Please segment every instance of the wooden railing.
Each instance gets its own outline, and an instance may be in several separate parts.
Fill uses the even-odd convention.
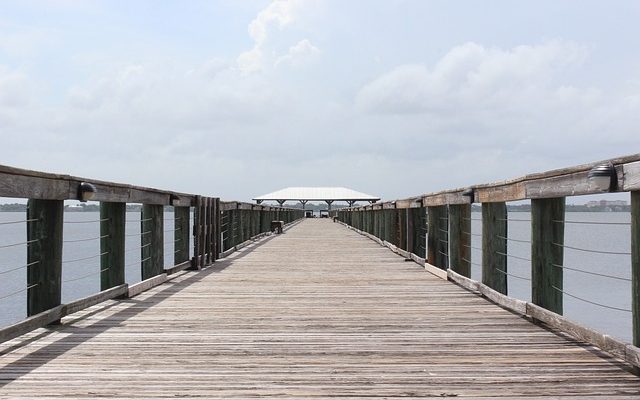
[[[640,316],[640,153],[629,156],[537,174],[497,183],[478,185],[365,206],[333,210],[332,215],[345,224],[399,253],[420,263],[435,274],[477,291],[494,301],[522,314],[561,328],[579,338],[592,343],[640,367]],[[631,192],[631,219],[630,225],[631,247],[625,254],[631,258],[631,304],[633,335],[633,344],[627,344],[562,317],[563,311],[563,291],[565,207],[565,197],[572,196],[598,194],[607,192]],[[531,259],[525,260],[531,264],[531,303],[507,297],[508,260],[512,257],[507,250],[510,238],[507,228],[508,218],[506,201],[531,200]],[[471,216],[473,203],[481,203],[481,249],[482,253],[481,282],[471,281]]]
[[[3,244],[3,247],[25,245],[27,257],[24,263],[27,279],[26,287],[12,295],[26,291],[28,319],[0,330],[0,342],[8,340],[36,328],[58,321],[64,316],[106,300],[126,296],[132,296],[167,280],[167,276],[188,268],[199,270],[208,266],[254,239],[267,234],[273,219],[290,223],[305,216],[302,210],[258,205],[240,202],[223,202],[218,198],[142,187],[0,166],[0,198],[28,198],[26,218],[21,222],[26,224],[27,242]],[[73,240],[100,240],[100,253],[94,257],[100,260],[100,293],[66,304],[62,304],[63,233],[64,215],[64,200],[84,200],[100,201],[99,237]],[[125,280],[125,231],[127,203],[141,204],[140,231],[140,266],[142,282],[130,286]],[[174,257],[172,266],[165,269],[164,250],[164,212],[167,205],[174,208]],[[193,258],[189,255],[193,244]]]

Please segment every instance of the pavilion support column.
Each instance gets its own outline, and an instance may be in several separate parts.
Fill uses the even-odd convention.
[[[333,204],[334,200],[326,200],[325,202],[326,202],[328,206],[328,210],[329,212],[332,208],[332,202]]]
[[[300,200],[300,202],[302,205],[302,209],[304,210],[306,209],[306,205],[308,201],[309,200]]]

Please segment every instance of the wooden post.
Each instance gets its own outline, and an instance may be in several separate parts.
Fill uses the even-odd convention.
[[[191,268],[194,269],[199,269],[199,252],[200,244],[202,240],[201,235],[200,220],[202,200],[201,196],[196,196],[195,199],[194,216],[193,229],[192,233],[194,237],[193,252],[194,254],[192,259]]]
[[[222,244],[221,250],[219,251],[223,252],[226,251],[229,247],[231,231],[230,217],[228,209],[222,212],[222,219],[224,222]]]
[[[414,253],[415,239],[414,227],[413,208],[406,208],[405,211],[405,226],[406,230],[405,235],[405,245],[404,249],[409,252]]]
[[[406,248],[407,238],[407,232],[408,234],[407,228],[406,209],[397,209],[396,212],[397,227],[396,231],[397,243],[396,243],[399,248],[404,249]]]
[[[190,230],[190,207],[174,207],[174,265],[178,265],[189,260]]]
[[[27,224],[27,315],[31,316],[55,307],[61,304],[62,245],[63,241],[63,212],[64,208],[63,201],[57,200],[42,200],[28,199]]]
[[[398,226],[399,221],[398,217],[398,213],[395,208],[388,210],[389,218],[389,227],[387,236],[388,238],[387,240],[397,246],[399,245]]]
[[[101,290],[106,290],[125,283],[125,235],[126,203],[104,202],[100,202],[100,246]]]
[[[214,244],[214,261],[219,259],[220,254],[222,250],[221,226],[222,222],[221,219],[220,202],[220,198],[214,198],[214,220],[213,218],[215,235]]]
[[[387,210],[383,208],[380,212],[381,214],[381,226],[380,239],[384,240],[389,241],[389,236],[388,234],[390,230],[390,225],[389,210]]]
[[[206,212],[205,223],[205,241],[204,257],[203,266],[210,265],[213,261],[213,250],[212,246],[213,240],[212,212],[212,198],[206,197],[205,200],[205,208]]]
[[[410,230],[412,234],[411,245],[408,251],[415,254],[420,257],[425,258],[426,254],[426,209],[423,207],[410,209]]]
[[[482,203],[482,282],[491,288],[503,294],[507,295],[507,256],[507,240],[502,238],[507,238],[507,212],[506,203],[502,202],[496,202],[494,203]]]
[[[633,333],[633,345],[640,347],[640,191],[631,191],[631,237],[632,269],[632,311],[633,315],[632,319]]]
[[[378,215],[379,211],[377,210],[372,210],[372,230],[371,234],[377,237],[378,237],[379,233],[378,222]]]
[[[141,254],[141,259],[142,281],[161,274],[164,270],[163,213],[163,205],[153,205],[143,204],[141,220],[141,241],[142,245]]]
[[[471,251],[470,247],[471,243],[471,204],[462,204],[458,205],[449,205],[449,230],[450,266],[452,270],[466,277],[470,277],[471,267],[470,263],[471,257]]]
[[[565,215],[565,197],[560,198],[538,199],[531,199],[531,252],[532,302],[550,311],[563,315],[563,294],[559,291],[563,289],[563,269],[557,266],[563,266],[564,223]]]
[[[443,218],[446,218],[447,214],[447,206],[433,206],[431,207],[427,207],[428,219],[427,244],[427,262],[442,269],[447,269],[447,243],[448,239],[446,233],[442,231],[444,224]]]

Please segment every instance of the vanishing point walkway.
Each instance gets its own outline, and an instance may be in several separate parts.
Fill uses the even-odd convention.
[[[39,329],[0,346],[0,398],[80,398],[101,397],[124,398],[165,398],[188,397],[217,398],[279,397],[302,398],[338,396],[343,398],[450,397],[488,398],[493,397],[538,399],[571,396],[577,398],[639,398],[640,378],[629,373],[626,366],[593,347],[579,343],[529,322],[454,284],[432,276],[423,269],[337,223],[326,220],[306,220],[278,236],[273,236],[242,250],[201,273],[184,272],[166,283],[131,299],[105,302],[65,318],[62,325]]]

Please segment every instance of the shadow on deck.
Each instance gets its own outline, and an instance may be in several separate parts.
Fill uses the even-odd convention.
[[[65,318],[62,325],[40,329],[0,346],[0,396],[5,397],[178,397],[225,398],[263,396],[299,398],[308,397],[489,397],[523,398],[564,397],[637,398],[640,394],[640,380],[622,363],[591,346],[580,343],[533,324],[449,282],[437,278],[360,235],[328,220],[306,220],[281,236],[273,237],[244,249],[203,272],[184,272],[169,282],[131,299],[106,302]]]

